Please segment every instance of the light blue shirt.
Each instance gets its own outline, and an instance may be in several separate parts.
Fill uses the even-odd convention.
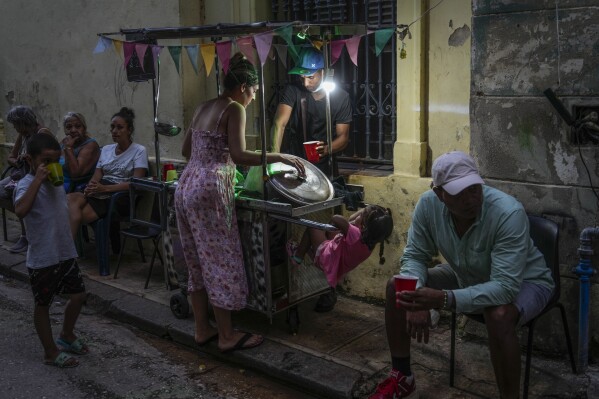
[[[522,204],[512,197],[494,188],[483,186],[483,202],[481,212],[469,230],[460,238],[457,233],[449,211],[432,190],[423,194],[415,207],[412,223],[408,232],[408,241],[401,262],[401,274],[410,275],[419,277],[418,286],[426,285],[427,269],[433,257],[440,253],[446,260],[455,274],[460,288],[453,290],[456,304],[456,311],[462,313],[472,313],[484,308],[513,302],[520,289],[521,282],[525,281],[553,289],[554,284],[549,270],[542,255],[534,245],[529,233],[529,221]]]

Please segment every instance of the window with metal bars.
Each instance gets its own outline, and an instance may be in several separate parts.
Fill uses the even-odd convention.
[[[336,83],[350,94],[354,112],[349,143],[345,150],[337,155],[341,168],[356,169],[373,169],[391,172],[393,161],[393,145],[396,140],[396,38],[394,34],[378,57],[375,53],[374,35],[363,35],[358,54],[358,67],[354,66],[346,50],[333,66]],[[352,1],[330,0],[271,0],[272,21],[280,22],[301,21],[306,24],[363,24],[369,29],[379,29],[396,26],[396,0],[356,0]],[[275,75],[274,93],[269,102],[269,110],[274,114],[280,89],[287,83],[289,78],[286,73],[279,71]],[[335,36],[333,40],[344,38]]]

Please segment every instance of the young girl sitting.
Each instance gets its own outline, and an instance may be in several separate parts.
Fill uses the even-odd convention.
[[[330,286],[334,288],[347,272],[352,270],[369,257],[377,243],[380,243],[379,263],[383,264],[385,260],[383,256],[384,248],[384,241],[392,234],[393,222],[390,209],[386,209],[377,205],[369,205],[353,214],[347,219],[340,215],[334,215],[329,223],[339,229],[338,233],[311,228],[305,230],[299,245],[293,241],[289,240],[286,247],[291,263],[295,266],[300,266],[303,262],[304,255],[308,254],[313,258],[315,266],[321,269],[324,273]]]

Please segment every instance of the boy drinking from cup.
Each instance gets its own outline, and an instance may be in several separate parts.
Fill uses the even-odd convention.
[[[76,259],[77,254],[71,235],[65,190],[61,185],[54,185],[50,179],[51,173],[47,165],[58,162],[61,152],[60,145],[52,135],[33,135],[27,145],[25,158],[30,166],[30,172],[19,181],[14,194],[16,215],[24,220],[29,244],[26,261],[35,302],[34,315],[34,323],[36,331],[44,349],[44,363],[62,368],[75,367],[79,364],[77,359],[65,352],[69,352],[82,355],[88,353],[89,349],[83,341],[74,334],[74,327],[85,299],[85,288]],[[49,312],[54,295],[59,293],[71,295],[65,308],[63,325],[58,340],[54,342]]]

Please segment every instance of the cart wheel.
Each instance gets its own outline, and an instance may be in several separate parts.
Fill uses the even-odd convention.
[[[187,318],[189,315],[189,306],[186,295],[179,293],[172,296],[170,300],[170,307],[172,312],[176,318],[183,319]]]
[[[289,324],[290,332],[291,334],[296,335],[298,331],[299,327],[300,320],[299,319],[299,311],[297,306],[293,306],[288,309],[287,318],[287,323]]]

